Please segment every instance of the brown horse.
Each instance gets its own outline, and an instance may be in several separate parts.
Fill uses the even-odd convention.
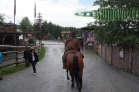
[[[82,57],[82,54],[80,52],[76,51],[77,52],[72,52],[67,55],[66,65],[67,67],[67,80],[69,80],[68,71],[69,71],[71,77],[71,81],[72,83],[71,87],[74,87],[74,80],[76,83],[76,85],[79,90],[79,92],[81,92],[82,84],[82,78],[84,65]]]

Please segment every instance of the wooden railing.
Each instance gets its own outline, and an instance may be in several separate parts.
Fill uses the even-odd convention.
[[[18,46],[4,45],[0,45],[0,48],[11,48],[15,50],[13,51],[0,52],[1,54],[2,52],[2,62],[0,64],[0,70],[2,68],[16,64],[17,65],[24,62],[25,60],[23,58],[24,48],[27,47],[31,47],[29,46]],[[38,55],[40,54],[41,48],[42,45],[38,45],[36,46],[32,46],[36,49],[35,50]]]

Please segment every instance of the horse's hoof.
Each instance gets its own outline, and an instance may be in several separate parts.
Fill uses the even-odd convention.
[[[70,78],[67,78],[68,81]]]

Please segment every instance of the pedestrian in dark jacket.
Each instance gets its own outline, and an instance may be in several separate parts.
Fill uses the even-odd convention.
[[[33,67],[34,74],[36,74],[36,67],[35,67],[37,62],[39,61],[37,53],[35,51],[34,47],[31,47],[31,51],[29,55],[29,63],[33,64],[32,65],[32,69]]]
[[[26,65],[27,66],[29,66],[28,58],[29,56],[30,51],[29,51],[28,47],[25,47],[24,53],[24,57]]]

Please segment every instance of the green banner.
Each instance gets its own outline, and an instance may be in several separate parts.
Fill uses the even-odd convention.
[[[78,16],[91,17],[96,17],[97,13],[97,11],[87,11],[89,12],[84,12],[76,13],[74,14]]]
[[[77,13],[74,14],[78,16],[89,17],[93,17],[99,20],[138,20],[139,18],[139,9],[135,8],[128,9],[126,8],[101,8],[97,10],[83,12]]]

